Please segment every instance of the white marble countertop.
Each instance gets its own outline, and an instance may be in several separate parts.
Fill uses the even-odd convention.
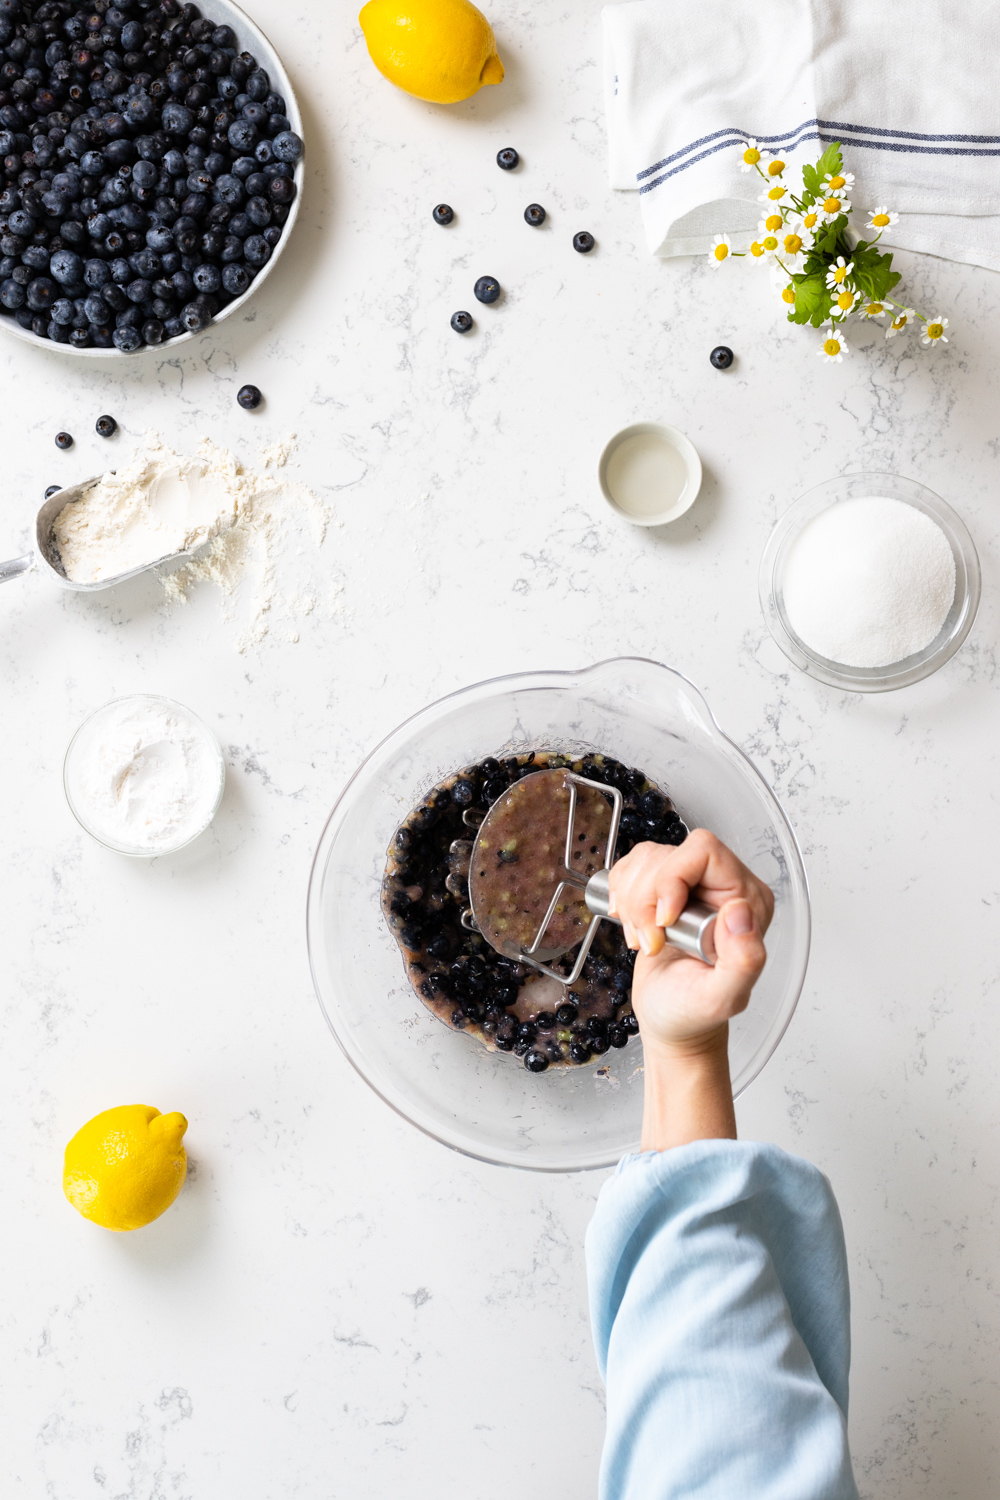
[[[908,296],[952,317],[952,343],[938,352],[862,330],[845,367],[821,369],[814,334],[781,326],[763,276],[647,257],[634,202],[605,188],[597,6],[490,4],[509,80],[463,107],[434,108],[395,92],[371,67],[350,6],[259,1],[252,11],[279,49],[300,92],[308,133],[307,194],[288,253],[246,313],[168,355],[86,365],[0,338],[5,456],[2,555],[22,551],[45,486],[94,473],[113,451],[92,432],[102,410],[120,420],[119,453],[150,425],[189,449],[206,433],[254,458],[258,442],[297,432],[299,474],[337,514],[317,560],[321,602],[296,630],[279,620],[260,649],[240,656],[211,585],[172,610],[148,576],[103,596],[69,596],[35,572],[3,589],[2,1132],[6,1495],[201,1500],[385,1496],[536,1500],[593,1493],[604,1416],[586,1316],[582,1237],[603,1174],[543,1179],[454,1156],[398,1119],[355,1076],[324,1027],[305,962],[304,905],[310,858],[332,800],[367,749],[409,712],[465,682],[530,666],[575,666],[613,654],[647,654],[683,669],[774,787],[798,832],[812,885],[816,939],[805,992],[782,1046],[739,1105],[741,1131],[807,1155],[831,1176],[846,1220],[854,1293],[853,1445],[862,1495],[987,1500],[999,1489],[996,1240],[1000,1222],[998,762],[998,278],[984,271],[900,255]],[[880,697],[841,696],[792,670],[765,635],[755,594],[758,557],[774,518],[811,483],[862,466],[919,477],[961,510],[981,550],[985,597],[975,632],[957,658],[924,685]],[[137,689],[174,695],[208,719],[227,750],[229,788],[211,833],[173,859],[131,862],[100,849],[71,820],[59,782],[65,743],[87,711]],[[59,1189],[63,1144],[99,1108],[139,1100],[188,1115],[192,1180],[167,1216],[131,1237],[100,1232],[72,1212]],[[699,504],[675,527],[646,534],[606,511],[594,475],[604,438],[641,417],[675,422],[698,445],[707,475]],[[479,310],[470,288],[486,272],[507,288],[499,306]],[[268,404],[251,417],[233,399],[244,380],[264,389]],[[477,312],[478,331],[463,340],[447,324],[460,306]],[[493,158],[508,143],[523,153],[519,172],[500,173]],[[738,355],[725,376],[707,362],[720,340]],[[429,215],[441,198],[459,213],[446,232]],[[290,591],[302,562],[291,548],[278,571]],[[522,222],[530,200],[550,210],[540,232]],[[589,258],[569,246],[582,227],[599,241]],[[60,427],[78,438],[68,455],[52,445]]]

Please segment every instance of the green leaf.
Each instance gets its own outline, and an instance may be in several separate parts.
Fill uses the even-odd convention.
[[[802,174],[803,185],[806,191],[813,199],[820,193],[820,176],[815,165],[803,165]]]
[[[843,165],[840,143],[833,143],[825,151],[816,166],[817,175],[820,180],[827,175],[837,175],[841,173]]]
[[[797,275],[792,278],[796,296],[794,309],[788,313],[788,320],[797,324],[810,324],[818,329],[829,319],[832,302],[832,298],[825,285],[824,277],[820,274],[813,275]]]

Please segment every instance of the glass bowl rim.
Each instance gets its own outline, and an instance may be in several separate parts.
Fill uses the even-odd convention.
[[[226,774],[225,757],[217,736],[199,715],[180,701],[160,694],[141,692],[121,695],[108,701],[92,711],[78,726],[70,740],[63,758],[62,779],[64,794],[70,811],[81,828],[98,844],[114,853],[137,859],[153,859],[179,852],[205,833],[217,814],[225,790]],[[69,788],[68,769],[74,747],[86,727],[99,715],[120,704],[138,700],[168,705],[181,711],[197,724],[217,753],[219,766],[219,781],[217,793],[208,817],[199,829],[180,842],[154,850],[143,850],[123,847],[111,842],[94,831],[83,818],[75,805]]]
[[[764,792],[765,800],[784,830],[797,863],[797,870],[805,900],[801,929],[801,972],[796,992],[757,1067],[734,1092],[734,1101],[757,1079],[778,1048],[796,1012],[808,970],[812,938],[812,907],[808,876],[797,836],[775,793],[753,761],[721,727],[702,692],[684,673],[652,658],[630,655],[604,658],[581,668],[528,669],[479,680],[440,696],[409,715],[385,735],[365,755],[341,789],[323,825],[311,863],[306,900],[306,950],[315,997],[328,1028],[344,1057],[369,1089],[400,1118],[436,1142],[464,1156],[495,1166],[557,1175],[583,1171],[608,1170],[621,1155],[603,1161],[567,1166],[534,1162],[530,1159],[507,1161],[455,1141],[409,1113],[370,1078],[334,1024],[323,998],[314,951],[314,928],[318,936],[320,887],[322,883],[321,861],[327,853],[327,836],[355,782],[380,751],[414,722],[437,711],[443,705],[486,688],[515,683],[529,684],[540,679],[582,678],[605,667],[631,662],[655,668],[676,677],[693,696],[699,712],[706,718],[712,732],[732,750]]]
[[[759,604],[768,631],[785,656],[803,672],[826,685],[860,693],[880,693],[909,686],[933,674],[960,650],[975,624],[981,598],[981,566],[973,538],[961,516],[949,503],[921,482],[890,471],[857,470],[835,476],[810,487],[789,505],[772,527],[761,556],[758,577]],[[904,486],[911,496],[887,495],[910,505],[918,496],[924,502],[913,506],[940,524],[956,557],[956,598],[960,606],[957,620],[935,649],[916,654],[916,661],[904,670],[894,670],[904,663],[870,669],[845,667],[815,653],[790,628],[777,604],[777,579],[779,567],[785,560],[789,541],[803,531],[807,523],[828,508],[852,496],[832,494],[828,504],[814,509],[823,494],[846,484],[870,483]],[[962,579],[965,590],[957,594]]]

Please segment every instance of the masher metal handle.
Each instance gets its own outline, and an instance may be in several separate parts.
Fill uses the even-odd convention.
[[[667,944],[711,966],[716,962],[714,933],[717,911],[698,899],[692,898],[674,924],[663,929]],[[587,908],[595,915],[621,925],[620,919],[610,914],[608,909],[610,899],[609,870],[605,868],[592,875],[583,890]]]

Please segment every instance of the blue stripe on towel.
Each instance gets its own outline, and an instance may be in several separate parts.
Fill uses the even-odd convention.
[[[810,120],[792,130],[775,135],[755,137],[763,144],[780,144],[785,151],[794,150],[806,140],[815,139],[828,144],[841,140],[850,146],[912,154],[930,154],[950,156],[1000,156],[1000,136],[980,136],[956,134],[929,134],[856,126],[836,121]],[[636,175],[640,193],[649,192],[673,176],[720,150],[728,149],[751,137],[749,132],[728,128],[702,137]],[[954,144],[917,145],[909,142],[950,143]],[[645,182],[653,173],[660,173],[653,181]],[[882,139],[863,139],[865,135]]]

